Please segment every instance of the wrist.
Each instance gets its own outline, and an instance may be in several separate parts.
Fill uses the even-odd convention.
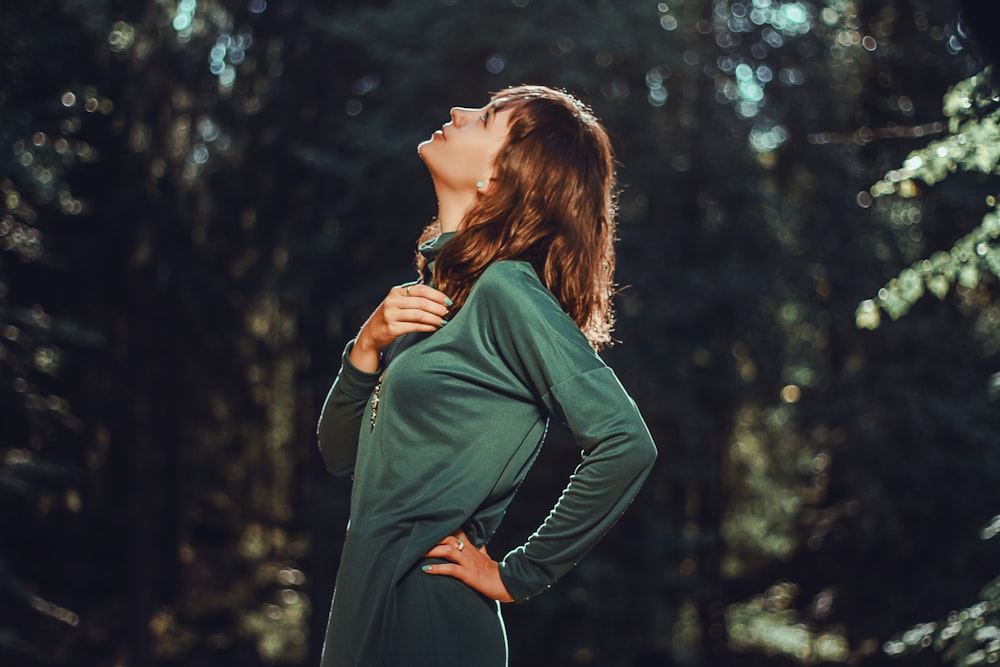
[[[360,370],[370,373],[377,371],[380,365],[380,351],[368,337],[362,331],[355,340],[349,355],[350,360],[353,365]]]

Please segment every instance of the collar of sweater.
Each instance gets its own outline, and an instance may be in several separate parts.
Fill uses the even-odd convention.
[[[418,250],[428,263],[426,269],[429,275],[433,273],[434,265],[434,260],[442,248],[454,237],[456,232],[445,232],[421,244],[418,248]]]

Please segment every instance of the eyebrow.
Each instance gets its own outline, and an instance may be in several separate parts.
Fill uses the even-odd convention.
[[[486,106],[487,111],[486,112],[488,116],[493,117],[498,113],[507,109],[512,101],[510,97],[502,97],[500,98],[496,98],[490,101]],[[487,117],[487,122],[490,120]]]

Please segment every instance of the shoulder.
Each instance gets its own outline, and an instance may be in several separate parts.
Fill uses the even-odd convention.
[[[487,267],[474,286],[473,292],[478,293],[478,297],[492,301],[509,301],[530,303],[547,308],[554,307],[561,311],[562,309],[554,295],[543,285],[532,266],[528,262],[516,260],[499,260]]]
[[[532,266],[527,261],[513,260],[500,260],[492,263],[486,268],[477,282],[482,283],[502,283],[510,281],[520,281],[524,280],[541,284]]]
[[[527,383],[537,388],[539,396],[547,393],[550,388],[571,377],[604,366],[579,327],[563,309],[557,299],[543,284],[530,263],[522,261],[503,260],[492,263],[479,278],[464,307],[472,310],[482,332],[487,332],[499,353],[513,368],[520,369]]]
[[[581,339],[590,348],[579,328],[565,311],[557,299],[543,284],[530,263],[516,260],[501,260],[490,265],[476,282],[468,301],[484,320],[492,322],[495,329],[526,333],[535,336],[548,334],[560,339],[568,337]]]

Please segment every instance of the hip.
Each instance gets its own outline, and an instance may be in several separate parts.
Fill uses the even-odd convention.
[[[435,559],[421,561],[398,582],[392,616],[388,621],[388,632],[383,645],[383,664],[389,667],[404,665],[411,667],[466,667],[471,664],[487,667],[505,667],[507,663],[507,645],[506,634],[498,602],[485,597],[453,577],[428,575],[419,568],[427,562],[442,562]]]

